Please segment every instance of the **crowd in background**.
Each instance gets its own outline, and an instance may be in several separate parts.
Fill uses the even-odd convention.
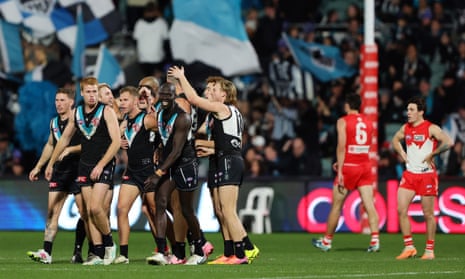
[[[336,121],[343,113],[343,101],[347,92],[360,92],[359,72],[360,49],[363,42],[363,1],[243,0],[243,17],[245,29],[259,57],[262,73],[244,77],[232,77],[240,92],[240,108],[247,120],[243,150],[248,176],[332,176],[331,164],[334,160],[336,144]],[[455,140],[455,147],[438,160],[438,169],[442,175],[461,176],[465,173],[465,46],[465,1],[455,0],[376,0],[375,4],[376,12],[376,39],[379,55],[379,121],[378,125],[379,179],[398,178],[402,170],[402,165],[390,146],[391,132],[405,122],[405,102],[412,96],[422,95],[428,104],[425,118],[439,125]],[[128,0],[124,14],[125,22],[123,33],[132,39],[138,54],[138,64],[142,75],[151,74],[163,79],[167,65],[174,63],[169,52],[168,32],[173,16],[169,1],[159,1],[153,5],[146,5],[147,1]],[[295,62],[289,49],[282,37],[283,32],[294,38],[338,47],[346,64],[357,70],[352,77],[336,79],[329,82],[320,82],[311,73],[303,71]],[[34,153],[23,150],[15,142],[13,125],[15,112],[19,109],[15,100],[17,94],[2,94],[0,96],[0,175],[7,174],[22,175],[35,162]],[[61,67],[59,78],[54,80],[60,86],[72,85],[71,75],[67,76]],[[69,59],[69,52],[62,50],[59,61],[65,64]],[[157,36],[148,35],[152,27]],[[144,44],[154,47],[143,49]]]

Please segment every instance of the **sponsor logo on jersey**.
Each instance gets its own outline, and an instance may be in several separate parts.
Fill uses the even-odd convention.
[[[425,140],[425,136],[423,135],[414,135],[413,139],[415,140],[413,141],[423,141]]]

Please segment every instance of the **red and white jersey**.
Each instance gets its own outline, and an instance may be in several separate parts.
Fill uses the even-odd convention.
[[[430,136],[429,131],[429,127],[433,124],[430,122],[425,120],[419,125],[415,127],[408,123],[405,126],[404,130],[406,149],[407,147],[407,160],[406,169],[413,173],[421,173],[432,172],[435,170],[433,168],[423,161],[427,156],[429,154],[435,150],[438,143],[435,139]]]
[[[361,114],[349,114],[343,117],[346,125],[346,137],[345,156],[344,165],[355,164],[360,164],[369,162],[369,154],[370,146],[372,142],[373,132],[373,123],[365,116]]]

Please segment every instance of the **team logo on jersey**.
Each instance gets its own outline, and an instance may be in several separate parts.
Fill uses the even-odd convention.
[[[162,121],[163,117],[163,114],[164,110],[159,111],[158,120],[159,133],[160,133],[163,144],[165,146],[173,130],[174,123],[178,115],[177,113],[173,114],[169,120],[166,123]]]
[[[104,109],[105,105],[100,105],[94,115],[89,124],[88,126],[84,120],[84,116],[83,107],[79,106],[76,111],[76,118],[78,126],[83,135],[89,140],[95,133],[98,127],[103,114]]]
[[[125,129],[124,134],[126,138],[128,141],[129,147],[131,147],[131,145],[138,132],[140,131],[143,124],[144,113],[142,113],[138,115],[132,124],[133,125],[127,125],[129,126]]]
[[[59,185],[55,182],[50,182],[49,185],[50,188],[55,188]]]
[[[406,141],[410,141],[411,140],[411,136],[410,135],[406,135],[405,139]]]
[[[425,140],[425,136],[423,135],[415,135],[413,137],[415,142],[416,141],[423,141]]]

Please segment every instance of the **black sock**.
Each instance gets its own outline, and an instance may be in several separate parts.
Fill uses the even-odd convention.
[[[89,241],[88,244],[88,255],[90,255],[90,253],[95,254],[96,254],[95,251],[95,247],[93,243],[94,242]]]
[[[104,258],[105,251],[104,249],[104,245],[102,244],[98,244],[100,245],[94,245],[94,251],[95,251],[94,253],[102,259]]]
[[[114,245],[111,232],[107,235],[102,235],[102,237],[103,243],[105,247],[113,246]]]
[[[192,233],[190,230],[188,230],[187,235],[187,240],[189,244],[193,242],[193,238]]]
[[[224,243],[224,256],[229,257],[233,255],[234,255],[234,242],[231,240],[225,240]]]
[[[243,242],[241,241],[239,242],[234,242],[235,254],[237,258],[243,258],[245,257],[244,246]]]
[[[204,256],[204,252],[203,252],[201,240],[200,239],[198,240],[194,240],[194,248],[195,246],[194,254],[201,256]]]
[[[86,236],[84,221],[80,218],[77,223],[75,233],[75,242],[74,253],[72,254],[81,253],[84,240]]]
[[[205,244],[207,241],[204,234],[203,230],[200,230],[200,237],[202,238],[200,238],[202,246],[205,245]]]
[[[173,248],[173,253],[177,258],[182,260],[183,259],[186,257],[185,246],[186,248],[186,243],[184,242],[176,242],[176,243]]]
[[[120,245],[120,255],[122,255],[126,257],[127,259],[128,257],[128,245]]]
[[[250,240],[247,234],[243,239],[244,247],[245,250],[252,250],[254,249],[254,245],[253,244]]]
[[[43,248],[50,256],[52,253],[52,249],[53,243],[49,241],[44,241],[43,244]]]
[[[158,251],[158,252],[164,254],[166,247],[167,243],[166,242],[166,238],[159,238],[157,236],[155,240],[157,245]]]

